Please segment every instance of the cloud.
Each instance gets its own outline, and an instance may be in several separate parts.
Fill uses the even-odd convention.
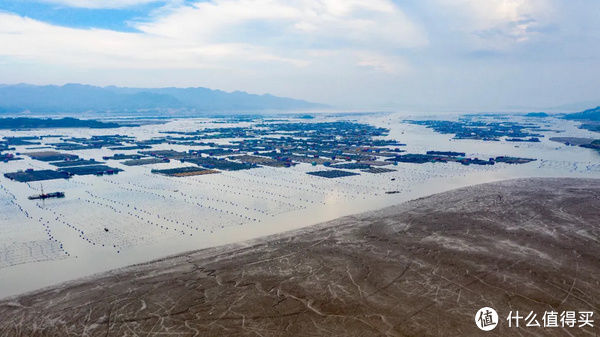
[[[406,66],[403,61],[393,55],[397,49],[423,48],[428,43],[425,32],[404,14],[398,6],[388,0],[215,0],[190,4],[175,2],[155,11],[149,18],[129,23],[137,32],[121,32],[105,29],[84,29],[59,26],[0,11],[0,55],[28,62],[94,69],[225,69],[242,72],[250,68],[271,67],[276,64],[294,68],[303,68],[313,64],[331,61],[328,51],[336,54],[337,62],[347,64],[352,62],[365,70],[384,71],[395,75]],[[48,0],[76,6],[110,6],[117,1],[71,0]],[[118,1],[121,5],[141,3],[145,0]]]
[[[37,1],[72,7],[100,9],[101,8],[123,8],[151,3],[159,2],[163,2],[166,0],[39,0]]]
[[[4,46],[0,51],[0,55],[36,62],[77,66],[88,68],[123,68],[172,69],[177,68],[191,69],[211,67],[215,68],[224,67],[228,60],[242,58],[247,61],[274,62],[281,62],[299,66],[306,65],[304,61],[272,53],[261,47],[242,43],[210,43],[194,44],[184,40],[137,33],[128,33],[99,29],[79,29],[56,26],[27,18],[0,12],[0,45]]]
[[[488,0],[484,1],[474,0],[437,0],[438,3],[449,8],[453,7],[456,13],[462,13],[464,18],[468,18],[468,24],[472,30],[484,30],[509,22],[516,22],[528,17],[535,17],[547,14],[551,11],[552,0]]]
[[[324,103],[368,106],[374,103],[470,106],[483,106],[487,109],[507,101],[510,105],[557,104],[573,100],[597,99],[600,24],[597,19],[600,1],[581,0],[347,0],[160,0],[123,19],[132,30],[123,32],[107,29],[66,27],[42,21],[53,15],[38,15],[39,20],[28,18],[26,9],[20,8],[20,15],[0,11],[0,82],[17,82],[54,83],[76,82],[141,86],[205,86],[229,90],[240,89],[303,98]],[[36,0],[71,6],[99,8],[132,6],[150,2],[150,0]],[[84,10],[85,15],[124,13],[132,9],[97,11]],[[55,6],[41,6],[50,11]]]
[[[400,74],[408,70],[409,68],[406,61],[402,58],[395,56],[389,56],[377,53],[370,51],[356,51],[355,54],[357,58],[357,64],[359,67],[363,67],[371,69],[392,75]]]
[[[207,2],[199,2],[189,6],[181,6],[150,22],[136,24],[138,29],[149,34],[173,38],[182,38],[198,42],[223,38],[248,37],[244,31],[264,27],[271,28],[261,30],[260,39],[268,41],[299,40],[300,46],[308,44],[318,44],[323,41],[335,41],[334,46],[341,43],[364,44],[395,47],[419,47],[427,44],[426,34],[414,23],[390,0],[215,0]]]
[[[504,49],[509,48],[516,43],[523,43],[535,37],[550,23],[556,19],[554,0],[487,0],[483,1],[477,0],[434,0],[437,5],[442,7],[449,15],[449,23],[454,30],[466,33],[476,48]]]

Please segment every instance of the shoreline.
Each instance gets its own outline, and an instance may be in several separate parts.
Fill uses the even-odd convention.
[[[600,205],[600,179],[554,178],[529,178],[474,185],[415,199],[401,204],[345,217],[291,231],[234,244],[187,252],[75,280],[0,301],[0,313],[6,320],[0,331],[27,335],[43,329],[45,336],[59,336],[76,322],[93,335],[110,332],[117,335],[126,331],[146,331],[151,328],[187,336],[201,330],[209,335],[242,334],[254,330],[270,336],[280,335],[285,326],[286,335],[300,335],[312,326],[337,336],[393,333],[432,336],[446,330],[446,335],[478,336],[479,332],[473,323],[471,311],[483,306],[493,306],[503,317],[511,310],[596,310],[600,305],[595,299],[599,295],[595,276],[600,273],[598,246],[592,243],[600,231],[595,211]],[[598,328],[571,331],[574,335],[593,334]],[[498,332],[505,335],[516,332],[503,325]],[[577,281],[577,292],[572,294],[567,285]],[[560,335],[561,330],[544,330],[545,335]],[[19,318],[28,325],[17,324]]]
[[[180,242],[149,244],[136,247],[131,250],[143,252],[161,250],[165,253],[152,254],[150,258],[140,259],[127,259],[126,254],[118,257],[117,265],[111,264],[99,270],[89,269],[99,259],[97,255],[87,261],[81,257],[74,261],[70,260],[46,261],[9,267],[4,269],[11,269],[0,275],[0,285],[7,284],[0,288],[0,301],[49,288],[80,279],[85,279],[132,266],[151,262],[196,251],[231,245],[239,245],[256,240],[309,228],[345,217],[357,215],[399,205],[417,199],[456,189],[509,179],[515,179],[508,174],[490,178],[488,172],[478,172],[469,177],[456,177],[449,181],[443,178],[435,178],[429,181],[426,189],[419,189],[400,194],[384,195],[366,202],[368,206],[357,211],[354,207],[365,205],[365,201],[346,202],[342,209],[328,215],[329,204],[319,210],[310,209],[299,212],[298,216],[293,217],[294,221],[284,221],[285,225],[281,226],[282,218],[290,219],[289,213],[256,227],[245,227],[243,238],[237,238],[236,228],[229,228],[225,232],[212,236],[212,240],[203,240],[197,248],[191,247],[190,242]],[[42,282],[38,279],[34,284],[43,284],[39,286],[24,286],[22,280],[27,280],[28,269],[34,266],[47,268],[54,273],[72,273],[75,277],[56,277],[46,282]],[[72,269],[82,265],[88,268],[84,272]],[[103,256],[110,261],[114,261],[115,255]],[[471,179],[477,179],[477,184],[468,183]],[[315,210],[319,212],[315,218]],[[185,245],[185,249],[177,248]],[[18,286],[10,287],[11,283]],[[141,253],[128,255],[143,255]]]
[[[540,143],[514,145],[502,142],[487,142],[484,152],[480,141],[468,140],[454,141],[448,136],[420,126],[401,123],[398,113],[357,118],[359,122],[390,129],[389,139],[403,139],[409,152],[421,153],[431,149],[439,149],[468,152],[471,156],[482,158],[504,155],[540,158],[536,162],[515,166],[504,164],[489,166],[464,166],[457,163],[437,164],[419,164],[401,163],[393,167],[398,172],[345,178],[338,181],[322,180],[305,174],[314,167],[304,163],[284,170],[265,167],[249,171],[226,173],[208,178],[198,177],[175,181],[154,177],[147,183],[147,167],[129,167],[121,174],[100,180],[95,177],[76,177],[67,182],[53,181],[44,187],[48,190],[66,191],[68,200],[42,210],[23,202],[32,193],[30,188],[8,181],[9,191],[17,195],[18,200],[37,220],[33,221],[15,216],[8,220],[8,230],[22,246],[30,240],[35,244],[47,244],[47,229],[52,228],[53,239],[60,239],[70,256],[34,256],[15,249],[26,263],[10,265],[15,259],[6,259],[8,265],[0,270],[0,299],[88,276],[195,250],[235,243],[311,226],[347,215],[359,214],[457,188],[507,179],[534,177],[591,177],[598,174],[597,154],[581,148],[564,148],[545,139]],[[78,232],[56,218],[52,211],[61,212],[61,220],[86,232],[85,236],[94,236],[97,244],[107,244],[106,248],[93,245],[80,236]],[[163,230],[161,225],[170,226],[173,219],[187,224],[177,226],[194,237],[186,237]],[[129,210],[122,203],[136,203],[153,215],[136,212],[137,218],[126,214]],[[70,151],[82,157],[102,158],[104,150],[87,150]],[[45,164],[36,163],[27,158],[14,165],[17,170],[30,166],[43,168]],[[227,216],[229,212],[256,217],[259,222],[239,221]],[[143,127],[143,137],[160,134],[162,127]],[[214,195],[222,201],[208,201],[208,208],[195,210],[197,201],[211,199]],[[167,129],[193,130],[188,124],[175,121]],[[301,206],[280,211],[278,200]],[[161,146],[156,149],[188,150],[185,145]],[[133,191],[121,187],[118,193],[113,186],[133,184]],[[96,133],[86,131],[74,134],[84,138]],[[316,184],[300,192],[296,187],[303,184]],[[170,197],[171,190],[179,190],[187,194]],[[567,133],[579,135],[580,130],[565,128]],[[263,201],[252,199],[257,191],[264,197]],[[115,209],[105,209],[111,202],[121,204]],[[88,205],[90,212],[72,212]],[[165,215],[170,220],[156,220],[156,214]],[[392,190],[400,190],[399,194],[383,194]],[[103,228],[111,228],[110,236],[104,233]],[[163,168],[169,168],[171,164],[156,164]],[[279,190],[284,198],[273,197]],[[94,196],[87,195],[88,190],[94,190]],[[89,204],[90,200],[106,204]],[[148,219],[155,223],[146,227]],[[14,240],[7,236],[5,243]],[[250,207],[249,213],[242,206]],[[240,204],[233,207],[229,202]],[[103,201],[96,197],[109,198]],[[128,196],[118,196],[122,192]]]
[[[145,259],[124,259],[117,265],[112,264],[98,270],[98,267],[90,269],[73,271],[72,268],[83,265],[88,267],[93,265],[93,261],[87,261],[79,257],[75,262],[69,260],[47,261],[31,264],[14,266],[6,269],[14,269],[0,276],[0,283],[11,283],[11,280],[24,280],[29,268],[35,266],[39,267],[43,265],[54,273],[66,272],[70,272],[76,277],[54,277],[48,282],[41,282],[37,280],[30,286],[23,286],[23,282],[14,284],[18,284],[13,291],[6,291],[11,287],[3,286],[6,295],[0,294],[0,301],[22,296],[70,283],[94,278],[107,273],[117,272],[135,266],[143,265],[201,251],[225,249],[225,247],[243,247],[259,243],[278,236],[303,232],[340,219],[380,211],[392,207],[397,207],[406,203],[438,194],[485,184],[520,179],[535,179],[539,177],[508,177],[490,177],[484,172],[478,173],[483,179],[473,184],[454,181],[438,185],[433,189],[423,193],[412,191],[408,197],[404,194],[391,196],[382,208],[379,203],[370,205],[366,208],[355,212],[351,210],[351,206],[344,208],[345,214],[336,214],[307,222],[301,216],[295,217],[296,221],[288,223],[284,230],[280,230],[280,227],[275,227],[278,219],[262,225],[259,229],[253,228],[245,233],[250,235],[242,239],[233,238],[226,233],[219,235],[216,241],[211,241],[195,248],[178,249],[164,243],[139,246],[135,250],[146,251],[156,248],[162,248],[165,253],[155,254]],[[579,178],[549,177],[559,179],[581,179]],[[470,178],[464,177],[458,180],[470,180]],[[312,210],[306,210],[302,213],[312,212]],[[180,241],[173,245],[180,246]],[[396,199],[390,203],[390,199]],[[94,260],[99,260],[96,256]]]

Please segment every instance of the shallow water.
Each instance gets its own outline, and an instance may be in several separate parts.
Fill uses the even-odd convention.
[[[518,177],[600,177],[600,155],[593,150],[566,146],[547,139],[553,136],[594,137],[593,133],[578,129],[576,123],[555,119],[526,119],[562,132],[546,132],[540,143],[487,142],[472,140],[452,140],[452,135],[443,135],[421,126],[403,123],[404,118],[417,118],[399,114],[356,115],[355,120],[391,129],[388,137],[406,143],[406,150],[411,153],[421,153],[428,150],[461,151],[472,157],[486,158],[503,155],[536,158],[535,162],[522,165],[497,164],[493,166],[462,165],[455,163],[418,164],[400,163],[396,166],[385,166],[398,171],[381,174],[362,173],[357,176],[329,179],[307,175],[315,167],[304,163],[290,168],[262,167],[248,170],[190,177],[168,177],[149,173],[151,169],[182,166],[177,162],[128,167],[114,161],[107,161],[107,165],[121,168],[125,171],[113,176],[76,176],[68,180],[21,183],[0,176],[0,298],[79,277],[190,250],[236,242],[298,228],[348,215],[376,209],[458,187]],[[248,123],[212,124],[206,119],[182,119],[163,124],[153,124],[135,128],[105,129],[69,129],[26,131],[2,131],[3,136],[60,134],[78,137],[107,134],[125,134],[144,139],[160,136],[160,130],[196,130],[200,128],[248,125]],[[49,164],[26,157],[22,160],[0,164],[0,174],[30,168],[40,169],[55,168]],[[105,148],[67,152],[102,161],[102,156],[136,151],[112,151]],[[64,191],[67,198],[32,201],[26,197],[40,192],[42,184],[45,192]],[[153,148],[187,151],[187,146],[160,144]],[[27,146],[17,146],[17,152],[28,152]],[[318,117],[316,121],[336,119],[332,117]],[[397,194],[386,194],[385,191],[401,191]],[[457,117],[445,115],[444,119]],[[214,140],[220,143],[228,140]]]

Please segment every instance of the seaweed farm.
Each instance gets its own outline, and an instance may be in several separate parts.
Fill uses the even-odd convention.
[[[539,131],[547,131],[538,125],[528,122],[527,123],[503,120],[499,120],[491,121],[481,120],[481,116],[475,115],[462,116],[458,121],[438,120],[407,121],[417,125],[422,125],[444,134],[454,134],[454,139],[474,139],[488,141],[498,141],[503,138],[505,141],[514,142],[539,142],[539,137],[544,137]]]
[[[165,176],[179,177],[210,174],[216,173],[220,172],[216,170],[205,169],[196,167],[180,167],[182,168],[162,169],[157,169],[150,171],[153,173],[167,175]]]
[[[40,170],[26,169],[28,170],[6,173],[5,172],[4,176],[9,179],[21,182],[26,182],[46,180],[59,179],[67,179],[70,177],[68,173],[63,171],[45,170]]]
[[[593,132],[579,128],[576,122],[550,118],[531,118],[524,116],[439,116],[435,119],[420,120],[401,114],[361,114],[354,117],[316,114],[310,118],[295,116],[254,116],[242,119],[226,118],[191,118],[115,128],[69,128],[67,137],[63,129],[2,130],[0,147],[0,297],[103,271],[191,250],[236,242],[310,225],[347,215],[375,209],[458,187],[510,178],[539,176],[596,177],[600,174],[599,152],[594,149]],[[55,195],[62,197],[29,197]]]

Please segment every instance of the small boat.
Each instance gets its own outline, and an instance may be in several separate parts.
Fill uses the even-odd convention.
[[[45,199],[52,198],[64,198],[65,196],[64,192],[53,192],[51,193],[44,193],[37,195],[29,196],[28,199],[31,200]]]

